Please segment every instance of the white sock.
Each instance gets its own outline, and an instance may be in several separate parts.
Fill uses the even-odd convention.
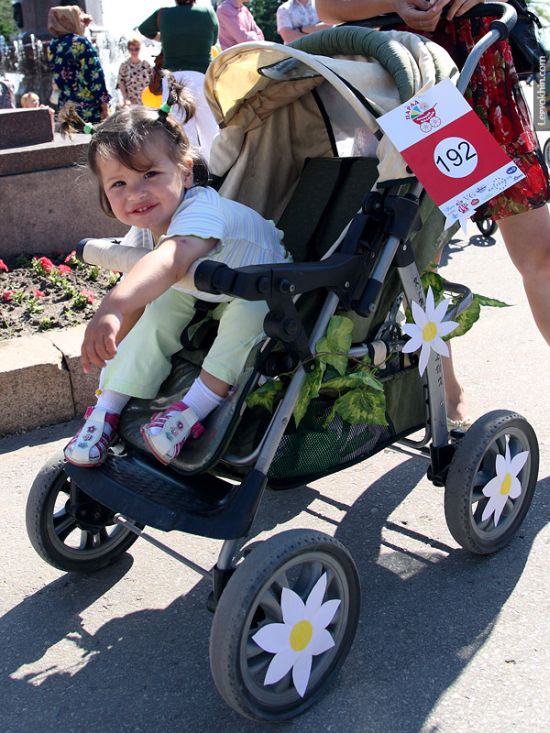
[[[225,398],[221,397],[208,388],[200,378],[199,376],[194,382],[182,401],[195,413],[200,421],[201,421],[211,412],[223,402]]]
[[[115,391],[106,389],[108,390],[102,390],[99,395],[95,406],[105,410],[106,412],[119,415],[130,399],[129,396]]]

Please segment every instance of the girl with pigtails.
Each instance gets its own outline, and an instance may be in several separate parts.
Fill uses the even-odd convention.
[[[131,397],[153,399],[171,369],[171,356],[181,349],[180,334],[193,318],[196,299],[218,302],[213,315],[220,320],[217,336],[206,356],[200,374],[184,397],[140,427],[145,442],[159,461],[168,465],[179,453],[188,438],[198,439],[204,430],[200,421],[222,403],[232,385],[236,383],[251,349],[263,335],[263,322],[268,310],[266,302],[248,302],[198,291],[194,284],[194,272],[200,260],[213,259],[235,267],[288,261],[280,230],[247,206],[223,198],[207,184],[207,166],[190,145],[181,126],[170,114],[170,106],[177,103],[191,118],[193,105],[170,74],[168,103],[156,111],[140,107],[121,109],[95,128],[85,123],[71,108],[64,113],[63,130],[91,132],[87,163],[97,179],[102,210],[131,227],[150,232],[155,243],[104,299],[85,331],[81,354],[84,372],[94,365],[102,368],[97,403],[86,410],[84,425],[64,449],[66,460],[77,466],[93,467],[105,462],[109,446],[115,441],[120,413]]]

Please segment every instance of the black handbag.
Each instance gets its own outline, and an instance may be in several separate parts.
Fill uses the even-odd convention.
[[[527,74],[536,73],[542,64],[546,65],[549,56],[548,52],[541,43],[538,31],[541,27],[541,23],[537,15],[529,11],[525,0],[508,0],[508,4],[514,7],[517,13],[517,21],[509,36],[509,40],[516,69],[519,74]]]

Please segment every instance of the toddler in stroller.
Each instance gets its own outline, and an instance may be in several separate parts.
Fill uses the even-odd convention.
[[[205,419],[202,440],[189,441],[167,469],[151,459],[138,428],[155,413],[183,398],[196,376],[208,345],[194,335],[174,360],[173,368],[154,400],[133,399],[123,411],[118,429],[122,440],[109,450],[106,461],[93,471],[66,463],[58,454],[43,469],[33,485],[27,505],[27,527],[32,544],[44,560],[64,570],[91,571],[115,562],[138,537],[153,541],[142,527],[184,531],[224,541],[212,572],[210,659],[213,678],[222,697],[241,714],[261,720],[284,720],[303,712],[320,697],[348,654],[359,618],[358,573],[351,555],[338,540],[316,531],[294,530],[280,533],[246,551],[244,546],[264,490],[295,487],[364,460],[391,445],[427,458],[429,479],[444,488],[445,514],[451,534],[465,548],[480,555],[495,552],[510,542],[529,509],[537,479],[538,451],[535,433],[522,416],[500,409],[478,419],[468,432],[448,435],[440,354],[431,349],[422,376],[397,317],[404,296],[419,312],[427,301],[419,276],[452,233],[443,229],[443,217],[383,137],[378,144],[377,158],[349,157],[357,130],[365,127],[377,136],[376,116],[413,96],[422,85],[457,76],[446,54],[416,36],[357,28],[334,28],[288,46],[253,42],[230,48],[216,58],[207,74],[207,95],[221,129],[210,159],[215,181],[223,195],[252,207],[281,228],[294,262],[236,268],[205,260],[194,272],[199,290],[267,303],[266,339],[252,349],[237,385],[223,403]],[[123,271],[148,249],[89,239],[81,245],[83,258]],[[366,407],[358,419],[333,407],[343,377],[355,380]],[[272,413],[253,402],[259,386],[286,382]],[[443,322],[455,319],[467,307],[471,296],[465,287],[446,283],[455,299]],[[372,408],[372,390],[383,389],[384,409]],[[368,356],[370,368],[345,372],[348,359],[363,366]],[[503,26],[490,31],[486,44],[500,36]],[[334,324],[350,323],[345,338]],[[421,439],[408,437],[424,428]],[[312,399],[303,406],[304,389]],[[428,297],[426,313],[434,311]]]
[[[98,178],[101,199],[107,212],[126,224],[143,230],[157,241],[154,250],[136,264],[120,284],[107,295],[85,332],[81,361],[86,372],[91,364],[103,367],[96,406],[87,409],[85,424],[65,449],[65,457],[72,465],[87,467],[102,465],[116,434],[120,413],[131,397],[154,398],[171,369],[171,356],[179,350],[179,334],[193,316],[197,292],[192,285],[192,271],[204,257],[236,266],[286,261],[286,254],[281,243],[282,233],[251,209],[223,198],[206,186],[205,164],[194,159],[180,123],[168,116],[168,107],[179,102],[176,82],[172,76],[168,104],[155,113],[138,107],[116,113],[93,132],[88,151],[90,166]],[[186,396],[186,402],[177,401],[141,427],[142,438],[159,461],[166,465],[178,455],[187,438],[199,438],[204,430],[200,421],[223,401],[231,385],[237,381],[249,351],[260,337],[267,306],[260,301],[249,303],[222,295],[204,295],[209,300],[223,304],[218,333],[197,378]],[[82,129],[87,125],[72,109],[65,118]]]

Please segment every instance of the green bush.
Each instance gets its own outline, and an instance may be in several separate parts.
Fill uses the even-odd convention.
[[[276,30],[276,12],[278,7],[282,4],[283,0],[250,0],[248,6],[256,21],[262,30],[267,41],[283,42]]]

